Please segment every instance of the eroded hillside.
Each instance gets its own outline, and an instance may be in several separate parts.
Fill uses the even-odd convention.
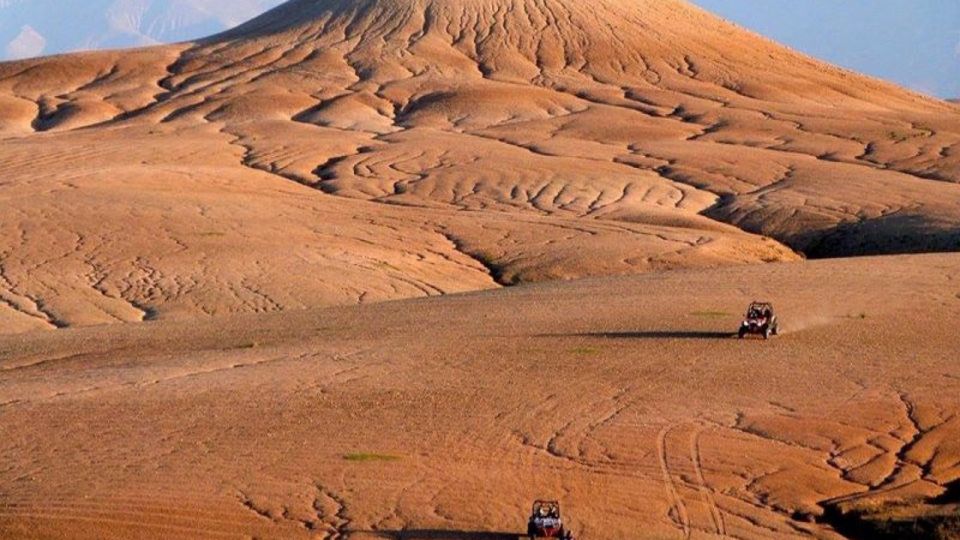
[[[796,251],[815,256],[957,249],[960,214],[960,109],[813,61],[676,0],[605,0],[588,4],[563,0],[294,0],[237,29],[196,44],[56,57],[0,65],[1,194],[10,210],[0,217],[0,317],[4,328],[26,329],[172,316],[273,310],[447,293],[524,282],[798,258]]]

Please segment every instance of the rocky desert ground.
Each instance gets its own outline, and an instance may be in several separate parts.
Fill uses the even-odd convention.
[[[807,58],[678,0],[293,0],[234,30],[193,43],[0,63],[0,536],[15,538],[373,538],[495,540],[520,537],[533,498],[559,498],[569,527],[583,540],[647,538],[956,538],[960,444],[960,107]],[[773,340],[735,338],[744,309],[755,298],[775,302],[785,331]]]

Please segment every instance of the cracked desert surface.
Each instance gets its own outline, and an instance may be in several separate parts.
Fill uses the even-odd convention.
[[[294,0],[230,32],[193,43],[0,63],[0,538],[270,538],[500,540],[520,538],[534,498],[558,499],[577,539],[866,537],[956,538],[960,495],[960,120],[960,107],[809,59],[677,0]],[[774,302],[784,331],[772,340],[735,338],[745,308],[752,299]]]

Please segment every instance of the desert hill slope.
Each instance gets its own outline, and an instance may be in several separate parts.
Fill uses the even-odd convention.
[[[0,337],[0,537],[25,539],[200,538],[349,538],[353,540],[517,540],[534,497],[561,497],[572,530],[583,540],[713,538],[842,540],[824,513],[828,507],[941,496],[946,486],[960,482],[960,374],[957,369],[960,256],[936,254],[762,265],[747,273],[735,268],[690,270],[563,282],[364,306],[90,328]],[[750,295],[763,294],[781,307],[786,334],[770,342],[736,340],[731,334]]]
[[[646,270],[797,259],[793,250],[819,256],[957,249],[960,222],[960,115],[956,107],[814,61],[740,29],[679,0],[463,0],[295,0],[227,33],[193,44],[53,57],[0,65],[0,195],[11,210],[0,217],[0,323],[17,330],[180,316],[274,310],[455,292],[524,282],[642,272]]]
[[[960,108],[814,61],[675,0],[295,0],[229,32],[194,43],[0,63],[0,459],[0,538],[270,538],[516,540],[533,497],[561,497],[567,521],[581,540],[637,538],[842,538],[841,533],[893,514],[952,512],[960,479],[960,336],[960,253],[890,254],[957,249],[960,238]],[[783,334],[769,341],[735,339],[743,307],[759,297],[776,303]],[[809,260],[802,257],[875,254],[886,256]]]

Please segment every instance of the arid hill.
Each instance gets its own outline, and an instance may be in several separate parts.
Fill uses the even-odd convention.
[[[960,249],[960,108],[811,60],[676,0],[294,0],[230,32],[194,44],[61,56],[0,65],[0,537],[17,539],[322,538],[330,540],[517,540],[534,497],[557,497],[578,540],[865,537],[956,533],[960,458],[960,253],[892,254]],[[784,333],[770,341],[734,338],[746,304],[758,298],[775,303]]]
[[[542,284],[462,295],[316,310],[120,325],[0,337],[0,537],[23,539],[183,539],[518,540],[534,497],[560,497],[569,524],[581,540],[845,538],[833,527],[846,521],[829,514],[857,507],[901,513],[900,501],[954,501],[960,478],[960,372],[957,365],[960,277],[960,256],[938,254],[838,260],[671,272]],[[786,334],[768,342],[735,340],[739,309],[759,294],[778,305]]]
[[[797,259],[796,251],[812,257],[957,249],[960,214],[960,113],[956,107],[808,59],[677,0],[360,0],[294,0],[231,32],[196,43],[128,51],[87,53],[0,64],[0,192],[7,210],[0,217],[0,326],[5,331],[181,316],[274,310],[448,293],[516,283],[676,268]]]

